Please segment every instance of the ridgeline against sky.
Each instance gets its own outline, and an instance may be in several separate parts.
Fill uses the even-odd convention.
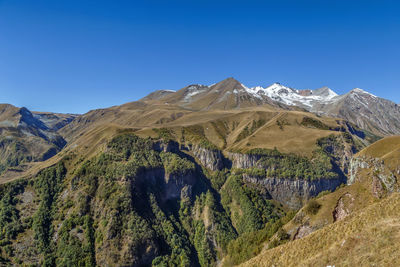
[[[276,81],[300,89],[328,86],[340,94],[357,87],[362,88],[378,96],[400,102],[399,76],[400,44],[400,5],[394,1],[74,1],[20,1],[2,0],[0,5],[0,101],[37,110],[60,112],[83,113],[90,109],[115,105],[138,99],[157,89],[178,89],[192,83],[210,84],[232,76],[249,86],[261,85],[266,86]]]

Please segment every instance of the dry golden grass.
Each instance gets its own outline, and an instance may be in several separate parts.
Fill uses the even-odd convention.
[[[317,214],[308,214],[303,209],[297,214],[305,214],[306,218],[301,222],[297,221],[296,218],[291,221],[284,226],[285,231],[289,233],[293,236],[300,225],[301,226],[306,220],[309,227],[319,229],[325,226],[334,222],[333,212],[338,203],[339,199],[343,196],[348,195],[353,199],[351,203],[346,203],[346,208],[350,213],[358,211],[378,201],[377,199],[373,197],[370,183],[356,183],[349,186],[342,187],[338,189],[334,192],[323,196],[317,199],[317,201],[321,206]]]
[[[400,164],[400,136],[391,136],[393,137],[388,137],[378,141],[359,152],[358,156],[363,156],[382,159],[387,167],[392,170],[396,170]]]
[[[38,171],[55,163],[68,153],[73,152],[79,159],[88,158],[104,147],[105,142],[110,139],[121,130],[125,129],[133,131],[141,137],[158,137],[152,128],[170,128],[174,133],[176,140],[180,140],[182,128],[194,126],[202,128],[206,138],[220,149],[224,151],[247,151],[253,148],[266,148],[271,149],[276,148],[282,152],[309,155],[316,149],[316,139],[333,134],[338,134],[338,132],[327,130],[305,127],[300,124],[304,117],[312,117],[331,127],[340,126],[341,120],[330,118],[320,118],[308,112],[284,110],[267,105],[228,110],[193,111],[172,104],[139,102],[132,102],[120,106],[116,106],[106,109],[93,110],[79,117],[60,131],[63,136],[70,144],[60,153],[46,162],[33,164],[31,169],[18,173],[12,173],[5,177],[1,177],[0,182],[6,182],[23,177],[35,175]],[[263,125],[247,136],[238,141],[238,137],[245,128],[258,121],[263,121]],[[283,122],[283,127],[278,126],[278,121]]]
[[[380,140],[375,143],[372,145],[360,151],[359,155],[368,155],[373,157],[377,157],[381,158],[386,156],[387,154],[400,149],[400,136],[392,136]]]
[[[296,111],[281,111],[264,106],[255,108],[246,108],[227,111],[223,110],[203,111],[188,113],[181,117],[171,122],[160,125],[155,125],[149,126],[157,128],[164,127],[173,129],[176,135],[180,137],[180,128],[187,127],[195,125],[200,126],[204,129],[205,136],[218,147],[224,150],[247,151],[254,148],[266,148],[271,149],[276,148],[285,153],[294,153],[309,156],[317,148],[316,143],[317,139],[333,134],[339,134],[338,132],[307,127],[299,125],[304,117],[313,117],[321,121],[325,124],[333,128],[339,125],[336,119],[328,118],[319,118],[309,113]],[[265,122],[262,126],[248,136],[238,141],[238,137],[245,128],[251,126],[252,121],[259,121],[261,120]],[[148,127],[137,132],[150,134]],[[285,125],[281,128],[276,121],[284,121]]]
[[[400,209],[398,208],[400,204],[400,193],[394,193],[389,197],[371,205],[357,212],[350,215],[344,219],[329,225],[317,231],[302,239],[290,242],[286,244],[270,250],[265,250],[258,256],[243,264],[242,266],[325,266],[329,265],[342,266],[400,266]]]

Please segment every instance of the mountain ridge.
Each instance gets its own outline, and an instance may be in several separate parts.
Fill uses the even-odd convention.
[[[38,113],[32,112],[25,107],[19,108],[9,104],[0,104],[0,174],[1,180],[8,180],[8,178],[20,175],[31,168],[36,163],[47,160],[62,150],[67,143],[63,137],[57,133],[57,130],[70,122],[74,119],[75,115],[44,113]],[[47,117],[44,121],[43,117]]]
[[[266,105],[289,110],[298,109],[306,110],[321,115],[346,119],[361,128],[365,129],[382,136],[400,134],[400,106],[392,101],[381,98],[359,88],[354,88],[345,94],[339,95],[330,88],[325,86],[314,90],[308,89],[300,90],[285,86],[279,83],[273,83],[272,85],[265,87],[260,86],[248,87],[231,77],[210,86],[196,84],[187,86],[182,89],[175,92],[169,91],[164,98],[163,96],[153,99],[162,103],[179,105],[185,108],[197,110],[220,109],[227,109]]]

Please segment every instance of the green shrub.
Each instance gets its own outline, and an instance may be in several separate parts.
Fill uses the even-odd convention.
[[[218,147],[212,143],[206,138],[203,127],[199,126],[188,126],[190,127],[186,127],[182,128],[182,141],[188,142],[197,145],[206,149],[214,150],[218,149]]]
[[[178,155],[173,153],[167,152],[161,152],[160,155],[162,161],[166,172],[170,174],[180,174],[184,175],[194,171],[195,167],[194,163],[184,158],[179,157]]]
[[[167,128],[153,128],[152,130],[158,134],[158,138],[163,140],[166,141],[172,140],[174,139],[174,135],[172,130]]]
[[[266,121],[262,119],[258,120],[254,120],[251,122],[251,126],[250,124],[246,125],[244,129],[240,132],[235,142],[238,142],[253,134],[255,131],[265,124]]]
[[[317,214],[321,206],[315,199],[311,199],[307,204],[305,208],[305,212],[308,214],[313,215]]]
[[[315,128],[325,130],[329,130],[330,128],[330,127],[323,123],[319,120],[309,117],[305,116],[300,124],[306,127],[313,128]]]
[[[226,259],[228,263],[227,265],[238,265],[246,261],[260,253],[264,246],[265,242],[269,241],[279,230],[281,233],[277,235],[287,241],[287,234],[285,237],[282,233],[282,226],[291,220],[294,216],[296,212],[288,212],[285,216],[280,219],[275,219],[270,221],[265,225],[263,229],[247,233],[240,235],[237,239],[230,242],[228,246],[228,251]],[[276,242],[277,245],[280,242],[279,238]]]

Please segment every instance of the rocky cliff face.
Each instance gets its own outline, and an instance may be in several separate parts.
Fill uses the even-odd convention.
[[[160,152],[162,151],[165,152],[171,152],[175,153],[179,151],[180,149],[179,145],[177,142],[169,140],[169,141],[160,140],[153,143],[153,149]]]
[[[220,170],[224,167],[224,159],[221,151],[219,150],[212,150],[208,149],[195,145],[189,147],[189,149],[193,154],[201,163],[203,166],[213,171]]]
[[[231,153],[231,152],[227,154],[229,158],[232,162],[232,168],[238,168],[245,169],[255,167],[257,166],[257,162],[261,159],[261,156],[259,155],[255,155],[236,153]]]
[[[316,196],[323,191],[333,191],[342,184],[347,182],[347,175],[349,171],[350,160],[357,149],[354,139],[344,134],[334,135],[319,140],[319,145],[325,153],[331,157],[335,171],[339,173],[339,178],[321,178],[313,180],[301,179],[287,179],[274,177],[262,179],[245,174],[243,174],[243,180],[248,183],[255,184],[262,187],[272,199],[276,200],[294,209],[298,209],[311,198]],[[159,151],[179,153],[180,149],[186,150],[192,153],[195,158],[205,167],[213,171],[220,170],[225,167],[236,169],[264,168],[258,163],[262,159],[264,155],[252,154],[247,154],[228,152],[226,160],[221,151],[208,149],[195,145],[181,146],[177,143],[173,141],[168,142],[159,142],[155,143],[155,149]],[[177,189],[173,195],[178,196]]]
[[[359,150],[356,145],[354,137],[352,137],[346,134],[341,134],[339,135],[333,135],[323,138],[318,141],[320,146],[326,153],[330,155],[334,163],[334,167],[337,168],[337,171],[342,172],[342,175],[348,176],[349,168],[350,161],[354,154],[358,152]]]
[[[164,184],[163,186],[164,190],[163,195],[164,193],[164,198],[165,200],[176,199],[186,199],[191,197],[192,189],[192,188],[196,181],[196,175],[193,173],[187,173],[189,174],[181,175],[167,174],[164,178]]]
[[[181,150],[190,152],[202,165],[210,170],[215,171],[220,170],[224,168],[224,163],[225,159],[221,151],[216,149],[209,149],[196,145],[189,144],[189,145],[180,144],[174,141],[165,141],[161,140],[154,143],[153,148],[154,150],[159,151],[167,152],[178,153],[182,154]]]
[[[152,187],[159,188],[159,197],[163,203],[169,200],[178,199],[186,199],[191,197],[192,192],[192,188],[196,182],[196,174],[191,171],[187,173],[168,173],[162,168],[155,168],[157,169],[146,170],[142,171],[138,176],[139,177],[132,186],[135,187],[140,188],[145,191],[148,190],[145,188]]]
[[[317,196],[320,192],[328,190],[333,191],[345,181],[343,178],[333,179],[326,179],[322,178],[317,180],[293,180],[289,179],[269,178],[261,179],[253,177],[246,175],[242,175],[245,181],[265,188],[267,192],[271,198],[280,202],[288,206],[293,209],[298,209],[302,207],[304,203],[308,201],[311,198]]]

